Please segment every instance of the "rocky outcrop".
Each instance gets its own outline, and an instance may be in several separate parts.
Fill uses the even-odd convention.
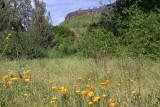
[[[116,4],[117,3],[114,3],[110,5],[106,5],[99,8],[89,9],[84,10],[80,10],[73,12],[72,12],[68,14],[67,15],[65,18],[65,20],[69,20],[73,17],[77,17],[86,15],[90,15],[93,14],[94,15],[99,14],[104,11],[105,11],[109,12],[113,10]]]

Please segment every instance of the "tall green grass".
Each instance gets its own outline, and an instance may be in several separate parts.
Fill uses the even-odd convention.
[[[89,105],[90,99],[88,95],[83,99],[81,92],[86,91],[90,92],[91,90],[85,87],[88,85],[94,86],[94,97],[100,96],[100,100],[92,105],[89,106],[98,107],[104,107],[109,106],[109,99],[113,99],[115,103],[115,107],[121,107],[119,106],[130,107],[156,107],[160,106],[160,71],[160,62],[154,62],[148,59],[143,61],[138,59],[127,58],[121,57],[123,58],[104,59],[100,59],[95,62],[95,60],[76,57],[70,57],[66,58],[48,59],[44,59],[24,60],[26,59],[10,61],[4,60],[0,62],[0,105],[9,107],[16,106],[36,106],[45,107],[49,106],[60,107],[88,107]],[[18,82],[12,82],[8,87],[2,88],[4,82],[2,79],[5,75],[9,76],[7,80],[9,81],[10,78],[17,77],[19,78]],[[27,84],[22,77],[26,70],[31,70],[30,74],[26,74],[32,76],[31,80]],[[63,86],[69,91],[64,94],[58,89]],[[100,84],[107,81],[105,80],[110,80],[110,84],[103,86]],[[55,103],[51,104],[50,101],[52,101],[52,97],[56,97]],[[14,75],[10,76],[10,72],[7,71],[9,68]],[[51,90],[53,86],[57,87],[56,91]],[[101,96],[106,93],[107,97],[105,99]],[[82,77],[82,82],[78,81],[78,77]],[[79,85],[76,89],[72,87],[75,85]],[[80,92],[78,95],[75,91],[80,90]],[[136,93],[132,95],[132,91],[136,91]],[[86,80],[91,77],[91,81]],[[40,73],[41,77],[36,76]],[[110,71],[110,74],[109,74],[105,71]],[[133,83],[129,82],[134,79]],[[23,96],[28,93],[27,97]],[[120,82],[120,86],[116,85]],[[28,88],[25,87],[28,86]]]

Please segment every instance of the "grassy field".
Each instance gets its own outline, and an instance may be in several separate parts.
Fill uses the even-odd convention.
[[[15,107],[45,107],[49,106],[60,107],[86,107],[90,106],[95,107],[160,107],[160,62],[156,62],[149,60],[141,61],[129,58],[103,59],[96,62],[92,59],[87,59],[75,57],[68,57],[70,58],[54,59],[44,59],[24,60],[26,59],[10,61],[5,60],[0,62],[0,106]],[[12,78],[18,78],[18,82]],[[22,79],[26,77],[26,79]]]

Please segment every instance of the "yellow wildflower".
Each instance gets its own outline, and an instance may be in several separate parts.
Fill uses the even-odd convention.
[[[130,80],[131,84],[134,80]]]
[[[12,81],[16,81],[16,82],[20,79],[18,78],[11,78]]]
[[[139,100],[141,97],[142,96],[139,96]]]
[[[55,101],[56,99],[56,97],[51,98]]]
[[[94,103],[92,102],[87,103],[90,105],[91,105]]]
[[[105,94],[101,95],[105,98],[107,95]]]
[[[115,106],[115,103],[110,103],[110,106],[113,107]]]
[[[54,91],[58,88],[54,86],[55,87],[52,87],[53,92]]]
[[[110,104],[114,102],[111,98],[109,101]]]
[[[76,92],[78,95],[80,91],[77,90]]]
[[[26,82],[29,82],[29,79],[25,79]]]
[[[98,97],[94,97],[94,100],[92,101],[96,102],[101,99],[100,98],[98,95]]]
[[[93,92],[89,92],[88,95],[91,99],[92,98],[94,93]]]
[[[39,74],[36,76],[41,77],[41,75]]]
[[[10,76],[11,75],[14,73],[10,72]]]
[[[24,94],[24,96],[28,96],[28,94]]]
[[[68,89],[63,90],[66,92],[68,92]]]
[[[90,81],[92,79],[90,78],[87,80]]]
[[[82,94],[83,95],[87,95],[89,93],[87,91],[83,91]]]
[[[110,74],[110,71],[107,71],[107,74]]]
[[[116,84],[119,86],[120,86],[120,83]]]
[[[132,94],[135,94],[136,92],[137,91],[132,91]]]
[[[55,101],[51,101],[52,105]]]

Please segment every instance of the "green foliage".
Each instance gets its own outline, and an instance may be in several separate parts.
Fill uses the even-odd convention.
[[[7,56],[7,57],[12,59],[16,58],[21,57],[31,58],[44,57],[45,53],[44,55],[44,49],[36,44],[33,40],[34,40],[31,35],[26,34],[28,33],[22,32],[9,31],[5,33],[0,33],[1,37],[0,35],[0,45],[1,49],[0,47],[0,52],[2,56]]]
[[[70,55],[76,52],[77,50],[75,45],[74,47],[74,41],[75,37],[74,33],[67,28],[62,26],[53,26],[52,29],[52,34],[54,35],[53,39],[54,38],[52,43],[52,47],[56,48],[56,50],[60,53],[65,56],[66,55]]]
[[[5,1],[3,0],[1,1],[0,2],[0,15],[1,13],[0,19],[1,23],[0,24],[0,47],[0,55],[4,57],[5,56],[12,59],[21,57],[30,58],[35,58],[46,57],[45,50],[46,52],[46,48],[51,45],[52,38],[51,29],[52,28],[51,21],[50,13],[49,11],[47,16],[46,13],[46,5],[43,1],[35,0],[34,0],[35,8],[31,8],[31,0],[9,0]],[[7,31],[6,33],[4,32]]]
[[[160,14],[159,16],[160,11],[158,8],[157,12],[153,12],[145,13],[141,10],[135,5],[134,5],[129,8],[130,9],[125,9],[121,12],[126,15],[128,16],[126,18],[119,16],[121,17],[117,18],[117,23],[116,25],[118,33],[119,39],[119,43],[127,47],[129,52],[137,56],[138,55],[143,55],[152,58],[160,58],[160,36],[159,38],[160,30],[159,31],[160,21],[159,23]]]
[[[53,26],[52,29],[52,33],[55,37],[54,36],[56,44],[58,47],[59,45],[64,43],[73,44],[74,40],[75,36],[74,38],[74,33],[67,28],[62,26]]]
[[[88,27],[89,24],[94,23],[98,21],[99,21],[100,17],[100,15],[83,15],[85,16],[73,17],[72,16],[71,20],[62,22],[60,25],[61,26],[63,26],[69,28],[77,28],[84,27]]]
[[[117,49],[116,45],[117,47],[117,42],[118,42],[114,36],[112,32],[106,32],[105,29],[101,28],[97,29],[93,29],[92,31],[88,32],[82,36],[81,41],[79,47],[83,55],[84,54],[85,56],[96,57],[103,55],[106,55],[108,53],[112,53],[114,54],[117,50],[115,49]]]
[[[153,11],[149,11],[147,12],[143,10],[140,4],[137,4],[131,5],[132,3],[131,4],[123,7],[122,11],[118,11],[110,13],[106,13],[102,14],[101,20],[97,23],[90,26],[88,31],[89,33],[82,38],[86,38],[81,40],[86,41],[82,43],[82,44],[86,43],[86,47],[89,44],[95,44],[91,46],[89,46],[86,50],[84,45],[82,51],[83,49],[85,53],[89,52],[88,56],[89,55],[95,55],[91,52],[96,48],[97,52],[95,51],[94,53],[101,52],[100,50],[102,50],[106,49],[106,52],[111,55],[117,56],[122,55],[126,55],[140,57],[138,56],[148,57],[154,59],[159,59],[160,57],[160,39],[159,34],[160,34],[159,30],[160,22],[159,23],[160,14],[159,16],[160,10],[158,9],[154,9]],[[104,39],[103,40],[103,36],[100,37],[100,36],[96,38],[97,33],[95,31],[92,35],[92,33],[94,29],[100,29],[105,29],[101,31],[98,31],[102,33],[99,35],[109,35]],[[97,44],[101,41],[104,44],[102,45]],[[106,41],[105,39],[109,39],[112,38],[111,40]],[[106,44],[111,47],[105,47]],[[91,42],[85,42],[89,40]],[[99,39],[102,38],[102,40]]]
[[[30,32],[33,37],[34,35],[35,40],[37,43],[39,45],[45,48],[47,48],[50,43],[49,38],[51,38],[52,34],[51,36],[51,31],[52,27],[51,22],[50,12],[49,11],[47,16],[45,16],[45,15],[47,11],[46,10],[46,5],[43,1],[35,0],[34,0],[35,4],[35,8],[33,9],[32,10],[32,14],[31,23],[29,27],[28,26],[28,31]]]

